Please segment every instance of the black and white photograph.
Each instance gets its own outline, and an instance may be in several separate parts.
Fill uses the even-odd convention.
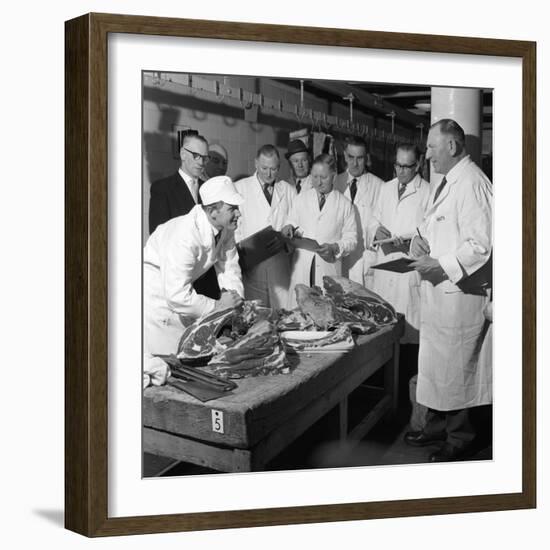
[[[418,84],[156,71],[142,71],[142,309],[143,321],[142,474],[144,478],[227,473],[344,468],[493,460],[493,89]]]

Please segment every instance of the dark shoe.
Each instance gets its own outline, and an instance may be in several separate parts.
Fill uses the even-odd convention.
[[[429,462],[446,462],[460,460],[465,454],[465,450],[457,447],[452,446],[447,443],[445,443],[442,448],[438,451],[431,454],[429,458]]]
[[[430,445],[437,442],[445,441],[446,437],[446,433],[430,434],[426,433],[423,431],[414,431],[405,433],[404,439],[407,444],[418,447]]]

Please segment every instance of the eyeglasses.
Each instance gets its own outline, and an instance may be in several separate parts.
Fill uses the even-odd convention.
[[[402,170],[408,169],[412,169],[416,167],[417,165],[416,161],[415,163],[414,163],[407,165],[396,163],[394,163],[394,166],[396,170],[399,169],[404,169]]]
[[[198,161],[196,160],[202,159],[203,162],[207,162],[210,158],[210,156],[208,155],[202,155],[199,153],[190,150],[184,147],[182,148],[193,156],[193,160]]]

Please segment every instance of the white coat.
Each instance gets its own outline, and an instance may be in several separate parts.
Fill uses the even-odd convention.
[[[417,174],[408,184],[400,199],[398,195],[399,182],[397,178],[386,182],[381,186],[374,212],[375,223],[373,227],[377,228],[380,224],[387,228],[394,236],[399,236],[415,234],[417,227],[421,225],[428,203],[431,188],[429,183],[423,179]],[[405,332],[400,343],[418,343],[418,330],[420,326],[420,274],[415,271],[403,274],[380,270],[373,270],[372,290],[391,303],[396,310],[405,315]],[[380,245],[377,249],[377,263],[389,261],[404,255],[401,251],[385,254]],[[371,239],[366,244],[371,244],[374,239],[375,228]]]
[[[144,353],[159,354],[169,354],[176,353],[179,340],[186,326],[215,308],[215,300],[196,293],[191,284],[214,265],[220,288],[237,291],[242,297],[244,293],[233,232],[224,232],[217,245],[215,243],[215,231],[201,205],[196,205],[187,215],[176,217],[157,227],[147,241],[144,250],[143,278],[144,282]]]
[[[301,232],[303,237],[315,239],[319,244],[330,243],[337,243],[340,249],[335,263],[326,262],[318,255],[313,252],[301,249],[296,249],[293,258],[288,306],[291,310],[296,306],[295,285],[300,283],[310,286],[310,274],[312,262],[315,262],[315,284],[323,288],[323,275],[338,276],[342,275],[342,258],[350,254],[357,245],[357,227],[353,207],[350,201],[339,192],[333,189],[326,197],[326,201],[321,211],[319,207],[318,192],[313,188],[298,195],[293,204],[287,223],[291,224]]]
[[[273,190],[272,201],[270,206],[264,194],[262,186],[256,174],[235,182],[235,187],[244,199],[243,204],[239,207],[241,214],[235,236],[237,243],[268,226],[272,226],[274,230],[280,231],[285,224],[292,203],[297,194],[295,188],[287,182],[282,180],[275,183]],[[243,275],[245,298],[249,300],[259,299],[268,307],[277,309],[286,307],[288,290],[290,279],[290,257],[286,252],[281,252],[264,261]]]
[[[428,242],[431,250],[430,255],[438,260],[449,278],[436,286],[424,279],[421,284],[421,320],[417,401],[425,406],[442,411],[454,410],[492,403],[492,376],[491,353],[482,352],[486,338],[490,338],[489,323],[484,317],[483,310],[489,299],[484,296],[463,293],[457,285],[464,273],[470,275],[486,263],[492,250],[492,184],[477,165],[467,156],[451,169],[446,176],[447,182],[437,200],[433,204],[434,188],[430,196],[428,209],[420,229],[422,235]]]
[[[357,178],[357,192],[353,203],[358,231],[358,242],[355,250],[343,261],[343,274],[359,284],[367,286],[367,276],[370,266],[376,263],[377,256],[375,251],[366,245],[370,237],[369,229],[372,223],[373,212],[383,180],[371,173],[365,173]],[[335,178],[335,189],[339,190],[345,197],[351,200],[350,183],[354,177],[346,171]]]

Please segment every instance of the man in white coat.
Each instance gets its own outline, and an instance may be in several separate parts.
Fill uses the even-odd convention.
[[[408,251],[410,241],[421,223],[428,204],[430,185],[419,173],[420,153],[416,145],[409,143],[401,143],[396,146],[396,153],[394,165],[396,177],[381,186],[374,211],[375,227],[373,243],[394,237],[405,238],[404,242],[388,243],[377,245],[377,263],[385,262],[404,256]],[[418,332],[420,324],[420,276],[418,272],[398,273],[381,270],[373,270],[372,289],[390,303],[399,312],[405,315],[405,331],[401,340],[402,344],[419,344]]]
[[[432,190],[425,218],[419,229],[421,236],[413,237],[410,253],[418,259],[411,265],[422,275],[419,368],[417,391],[417,402],[429,408],[426,425],[422,431],[409,432],[404,436],[407,443],[417,446],[429,445],[437,441],[444,441],[440,450],[430,455],[430,462],[450,461],[461,458],[477,434],[471,418],[474,414],[492,402],[492,375],[491,354],[482,352],[490,343],[489,321],[483,314],[489,300],[485,292],[487,284],[478,275],[487,270],[487,283],[490,275],[490,257],[492,249],[492,184],[466,152],[464,131],[453,119],[441,119],[430,128],[427,143],[427,156],[436,172],[445,176]],[[471,280],[478,279],[478,288],[471,288]]]
[[[366,166],[367,152],[367,146],[363,139],[356,137],[352,137],[346,143],[344,153],[346,164],[346,171],[338,176],[335,183],[335,188],[351,201],[354,206],[356,221],[359,230],[357,247],[345,260],[343,266],[343,273],[354,281],[365,286],[371,286],[370,281],[367,285],[367,274],[370,278],[369,268],[376,262],[377,256],[376,251],[366,246],[366,242],[373,239],[368,230],[372,225],[372,215],[383,180],[371,173],[367,172]]]
[[[251,176],[240,180],[235,183],[237,190],[244,200],[240,209],[242,214],[235,235],[237,244],[270,225],[276,231],[280,231],[288,216],[291,204],[296,196],[296,189],[287,182],[277,179],[280,165],[280,156],[276,147],[269,144],[263,146],[258,150],[255,161],[256,172]],[[280,243],[276,239],[267,245],[274,248],[275,254],[242,274],[246,300],[261,300],[265,306],[277,309],[286,307],[290,278],[290,256],[288,252],[280,249]]]
[[[240,215],[238,206],[243,200],[228,176],[219,176],[210,179],[201,186],[199,192],[203,204],[195,206],[188,214],[174,218],[156,228],[145,244],[143,273],[144,285],[144,354],[166,355],[176,353],[178,344],[186,326],[217,308],[237,307],[241,304],[244,293],[234,236],[234,232]],[[197,293],[191,284],[214,265],[219,286],[223,290],[220,299],[216,300]]]
[[[342,259],[351,253],[357,244],[357,235],[358,231],[352,204],[349,200],[333,187],[336,174],[336,163],[331,155],[321,154],[314,160],[311,173],[313,188],[303,192],[295,199],[286,225],[282,230],[283,235],[288,238],[295,236],[315,239],[322,246],[316,251],[297,248],[293,258],[288,308],[292,309],[296,306],[295,285],[300,283],[309,286],[316,285],[323,288],[323,275],[338,276],[342,274]]]
[[[309,152],[304,142],[298,138],[289,142],[287,152],[285,156],[290,166],[292,177],[292,183],[294,184],[297,194],[311,188],[311,182],[310,169],[311,161]]]

